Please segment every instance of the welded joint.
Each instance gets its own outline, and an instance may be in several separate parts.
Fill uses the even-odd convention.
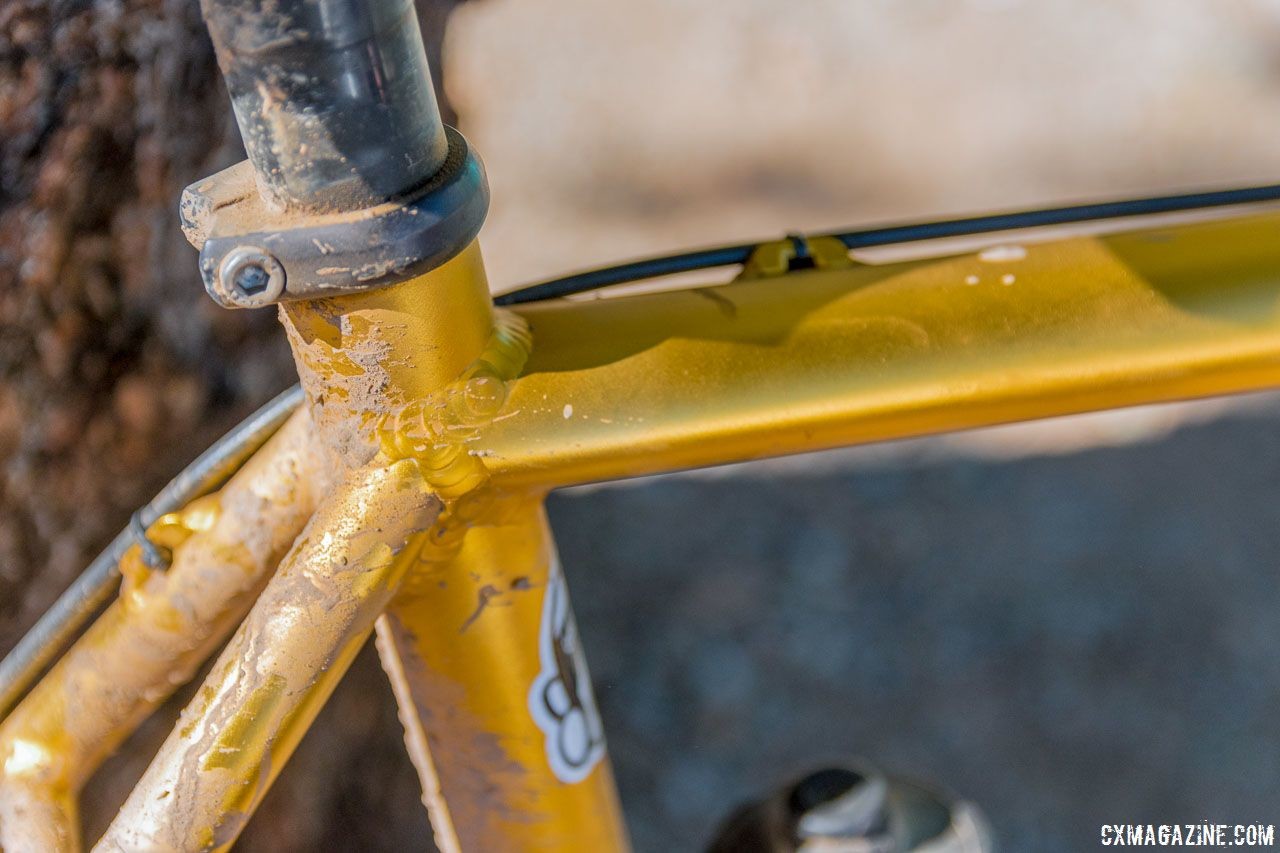
[[[427,562],[445,561],[457,551],[469,526],[482,518],[492,520],[495,516],[495,492],[490,486],[489,472],[479,451],[473,449],[486,427],[503,417],[511,383],[520,375],[532,351],[533,338],[526,319],[513,312],[497,308],[491,333],[482,352],[454,381],[425,398],[411,402],[382,418],[376,428],[382,457],[391,460],[413,459],[427,483],[445,506],[427,536],[420,559]]]

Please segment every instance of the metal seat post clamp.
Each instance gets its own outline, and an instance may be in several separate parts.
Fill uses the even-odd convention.
[[[488,209],[489,193],[483,166],[460,133],[448,127],[448,154],[442,166],[425,184],[405,196],[354,211],[320,212],[271,208],[258,193],[253,167],[247,159],[185,189],[181,204],[181,221],[187,239],[200,250],[200,269],[207,292],[219,304],[227,308],[258,307],[283,301],[345,294],[393,284],[441,265],[464,249],[477,236]]]

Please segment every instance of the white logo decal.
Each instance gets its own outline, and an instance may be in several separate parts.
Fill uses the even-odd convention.
[[[545,748],[550,766],[556,778],[567,784],[576,783],[586,778],[604,754],[605,746],[602,725],[592,692],[589,676],[569,602],[567,589],[559,564],[557,559],[551,565],[544,597],[539,635],[540,671],[529,692],[528,703],[533,718],[545,736]]]

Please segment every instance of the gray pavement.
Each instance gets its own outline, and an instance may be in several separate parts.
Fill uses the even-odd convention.
[[[1006,851],[1095,850],[1102,822],[1280,822],[1280,588],[1275,581],[1280,539],[1275,497],[1280,485],[1279,413],[1265,407],[1181,429],[1149,444],[1006,461],[855,450],[761,470],[743,466],[728,478],[676,477],[555,495],[550,504],[637,848],[643,851],[694,850],[728,808],[779,779],[843,755],[864,756],[893,771],[931,779],[981,804]]]

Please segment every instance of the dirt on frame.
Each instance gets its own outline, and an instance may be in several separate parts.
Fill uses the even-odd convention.
[[[852,752],[957,789],[987,808],[1006,849],[1068,851],[1095,844],[1098,819],[1261,820],[1276,797],[1274,586],[1265,577],[1277,554],[1267,513],[1275,492],[1274,412],[1213,421],[1160,438],[1188,414],[1161,410],[925,441],[919,465],[902,448],[879,448],[743,470],[733,480],[673,481],[555,496],[551,506],[638,850],[693,849],[731,804],[810,762]],[[801,13],[780,0],[603,4],[589,0],[471,3],[451,24],[447,71],[467,135],[484,155],[496,195],[483,240],[497,288],[615,258],[804,229],[1275,180],[1280,171],[1280,6],[1273,0],[954,0],[815,0]],[[182,184],[239,157],[191,2],[8,3],[0,9],[0,183],[4,494],[0,648],[6,647],[154,488],[252,405],[290,381],[291,370],[271,317],[214,310],[198,288],[191,251],[172,227],[173,198]],[[421,849],[429,837],[383,678],[364,653],[246,832],[240,850]],[[143,730],[86,792],[88,834],[96,834],[169,726],[179,699]],[[1143,446],[1027,459],[1025,454],[1137,442]],[[19,293],[22,269],[43,270],[48,290]],[[645,527],[677,531],[658,542]],[[805,524],[779,520],[780,505]]]
[[[284,338],[272,312],[231,312],[216,307],[203,292],[192,250],[177,227],[177,198],[184,186],[244,157],[195,0],[8,0],[0,5],[0,461],[0,649],[8,649],[121,526],[172,475],[235,422],[296,379]],[[392,805],[412,814],[417,797],[387,693],[366,655],[361,668],[368,689],[345,690],[331,711],[348,722],[309,739],[297,771],[288,772],[239,849],[314,849],[333,837],[360,848],[388,849],[429,835],[425,819],[393,828],[366,817]],[[86,837],[96,838],[168,728],[180,699],[144,727],[125,754],[109,763],[84,797]],[[425,32],[440,34],[452,1],[420,3]],[[439,37],[429,40],[429,54],[439,65]]]

